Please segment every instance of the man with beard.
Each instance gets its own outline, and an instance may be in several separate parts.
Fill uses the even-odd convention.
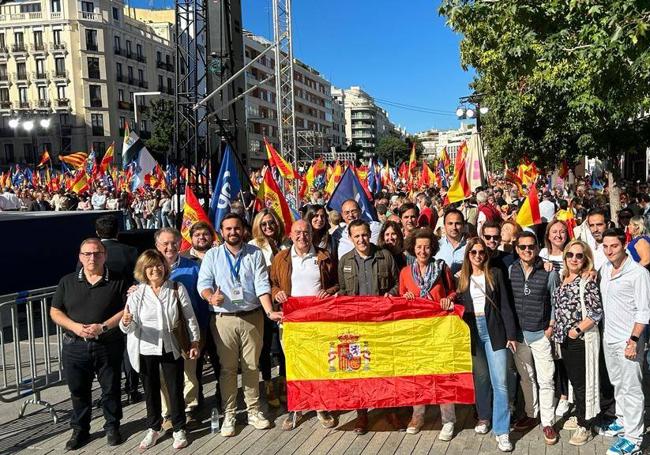
[[[597,272],[607,262],[607,258],[604,252],[602,243],[603,241],[603,235],[607,227],[605,211],[601,209],[592,209],[587,216],[587,223],[592,236],[595,242],[595,247],[592,247],[594,255],[594,268]]]
[[[418,207],[414,204],[410,202],[405,202],[399,209],[400,221],[405,238],[408,238],[411,233],[417,229],[418,225],[417,221],[419,217],[419,211]]]
[[[445,235],[440,241],[440,249],[434,258],[444,260],[454,274],[460,270],[463,262],[467,240],[465,234],[465,219],[462,213],[457,209],[448,209],[443,216],[443,224]]]
[[[200,266],[201,262],[204,257],[206,252],[212,247],[215,239],[214,233],[209,223],[202,221],[197,221],[190,228],[190,234],[192,247],[183,253],[182,256],[193,260]]]
[[[235,422],[238,368],[241,369],[244,394],[248,415],[248,423],[259,429],[267,429],[272,426],[261,411],[259,401],[259,373],[258,364],[263,342],[264,320],[263,310],[271,321],[280,321],[283,313],[273,311],[269,278],[262,251],[256,247],[243,242],[244,221],[238,214],[230,213],[222,219],[220,227],[225,243],[208,251],[202,261],[197,288],[201,295],[211,306],[210,328],[216,344],[221,368],[219,379],[222,398],[225,402],[225,416],[221,431],[223,437],[235,436]]]

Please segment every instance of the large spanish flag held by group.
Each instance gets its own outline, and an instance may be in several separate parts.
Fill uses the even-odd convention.
[[[452,313],[443,310],[431,300],[358,296],[321,299],[313,297],[290,298],[283,306],[283,341],[287,370],[288,410],[341,410],[452,403],[470,404],[475,402],[473,383],[469,329],[462,319],[462,307],[457,305]]]

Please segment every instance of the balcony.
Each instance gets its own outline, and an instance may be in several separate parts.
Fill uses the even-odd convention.
[[[140,54],[136,56],[136,60],[139,62],[144,63],[148,62],[147,61],[146,57],[143,55]]]
[[[71,127],[69,126],[63,126],[63,124],[60,128],[61,134],[61,136],[71,136]]]
[[[95,98],[90,100],[90,106],[94,108],[99,108],[103,107],[102,99],[100,98]]]
[[[133,111],[133,105],[131,102],[125,101],[118,101],[118,109],[128,110]]]
[[[20,54],[28,52],[24,43],[17,43],[19,44],[14,44],[11,46],[11,50],[13,54]]]
[[[49,111],[51,104],[49,100],[43,99],[39,99],[36,106],[37,109],[48,109]]]
[[[86,46],[86,50],[89,51],[97,52],[98,50],[98,44],[96,43],[88,43],[87,41]]]
[[[67,52],[67,44],[63,42],[59,43],[50,43],[49,46],[49,52],[55,55],[66,54]]]
[[[102,16],[100,13],[88,12],[87,12],[82,11],[78,13],[78,19],[81,20],[100,22],[103,22]]]
[[[126,76],[125,76],[122,74],[117,74],[116,77],[116,81],[119,82],[126,83]]]
[[[5,46],[0,46],[0,60],[7,60],[9,57],[9,49]]]
[[[104,136],[104,130],[103,126],[92,126],[92,135],[95,136]]]
[[[55,101],[55,108],[58,109],[69,109],[70,105],[70,100],[66,98],[60,98]]]
[[[114,55],[116,55],[126,57],[126,50],[120,47],[114,47]]]
[[[36,71],[38,72],[32,72],[31,75],[32,81],[37,82],[45,82],[48,80],[48,76],[46,72],[40,72]]]
[[[158,87],[157,91],[162,92],[160,93],[165,93],[166,90],[164,85],[158,85]]]
[[[134,59],[135,57],[132,51],[130,50],[126,50],[126,57],[130,59]]]
[[[100,80],[101,79],[99,71],[89,71],[88,75],[88,79]]]
[[[143,80],[138,80],[137,85],[142,88],[147,89],[148,89],[148,82],[147,82]]]
[[[10,101],[0,101],[0,110],[10,110],[12,107],[12,102]]]
[[[167,94],[171,95],[175,95],[175,92],[174,87],[170,87],[172,86],[168,87],[167,88]]]
[[[10,77],[8,73],[0,73],[0,85],[4,86],[9,84],[10,82]]]
[[[33,44],[30,44],[30,50],[32,54],[43,54],[47,53],[47,46],[43,43],[37,43]]]
[[[13,73],[13,80],[17,83],[28,83],[29,81],[27,72],[16,72],[18,73]]]
[[[51,72],[51,79],[60,81],[65,80],[69,80],[69,74],[67,70],[62,70],[58,69]]]
[[[149,112],[149,107],[145,104],[138,104],[137,107],[138,112],[141,114],[145,114]]]
[[[28,101],[21,101],[20,103],[19,101],[17,108],[20,109],[30,109],[31,107],[31,103]]]
[[[135,85],[135,80],[132,76],[128,76],[127,79],[127,83],[130,85]]]

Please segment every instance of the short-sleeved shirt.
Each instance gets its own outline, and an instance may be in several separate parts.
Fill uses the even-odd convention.
[[[52,299],[52,307],[61,310],[73,321],[84,324],[101,324],[119,312],[124,309],[128,284],[122,277],[105,269],[103,277],[96,283],[92,285],[88,282],[82,268],[78,271],[64,276],[60,281]]]

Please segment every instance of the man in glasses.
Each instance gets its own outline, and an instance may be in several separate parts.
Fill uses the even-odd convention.
[[[362,212],[358,203],[354,199],[350,199],[343,202],[341,209],[341,215],[345,224],[336,229],[332,235],[334,247],[333,250],[334,255],[340,260],[344,254],[354,250],[354,245],[349,236],[348,229],[348,225],[353,221],[361,219]],[[372,221],[368,223],[370,227],[371,233],[370,241],[375,245],[378,240],[382,224],[376,221]]]
[[[215,235],[209,223],[202,221],[196,221],[190,228],[191,248],[183,253],[182,256],[190,259],[196,262],[200,266],[202,260],[208,250],[213,246],[215,239]]]
[[[540,256],[536,235],[525,230],[517,235],[515,244],[519,258],[511,264],[509,276],[512,288],[516,318],[522,331],[514,356],[519,376],[529,378],[533,386],[533,406],[536,414],[539,409],[544,439],[547,445],[555,444],[558,439],[553,423],[555,409],[554,404],[554,363],[550,339],[554,322],[553,297],[554,290],[559,284],[559,276],[555,270],[547,271]],[[524,347],[530,347],[529,352]]]
[[[62,327],[64,332],[62,354],[64,372],[71,395],[73,408],[70,423],[73,432],[66,444],[66,450],[75,450],[88,443],[92,408],[92,382],[96,375],[102,391],[101,402],[105,419],[104,427],[109,447],[117,445],[122,441],[119,429],[122,416],[120,385],[122,360],[124,348],[124,338],[118,326],[125,305],[128,282],[105,267],[106,250],[99,238],[89,238],[82,242],[78,257],[82,267],[76,272],[64,276],[60,281],[53,297],[50,315],[54,323]]]
[[[518,258],[514,253],[507,253],[498,249],[501,242],[501,232],[500,221],[496,220],[490,220],[483,223],[480,237],[485,243],[488,249],[488,254],[490,263],[490,267],[498,267],[503,273],[506,278],[508,275],[508,269],[513,262]]]

